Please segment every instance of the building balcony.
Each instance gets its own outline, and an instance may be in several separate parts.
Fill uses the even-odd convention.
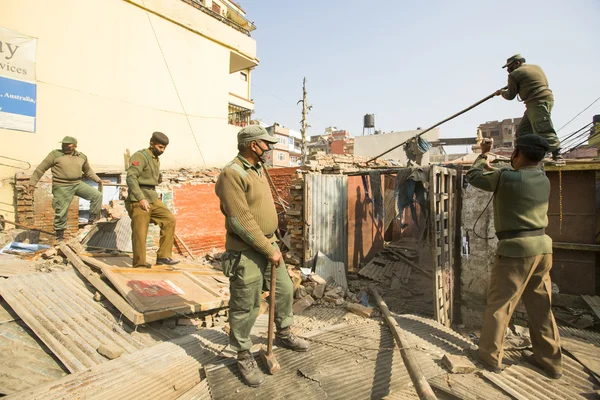
[[[232,104],[229,104],[228,109],[228,124],[240,127],[244,127],[248,125],[250,121],[253,110]]]
[[[248,36],[252,36],[250,32],[256,29],[256,26],[245,18],[242,14],[233,7],[228,6],[227,15],[226,17],[217,12],[205,6],[203,0],[181,0],[184,2],[207,14],[232,28],[237,30]]]

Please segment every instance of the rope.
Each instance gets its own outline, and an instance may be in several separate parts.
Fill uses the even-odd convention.
[[[189,117],[182,100],[179,92],[175,83],[174,78],[172,74],[165,56],[161,45],[154,27],[151,20],[150,14],[147,9],[144,0],[142,0],[142,4],[146,13],[156,41],[160,51],[162,57],[168,72],[176,94],[184,114],[194,140],[201,157],[204,165],[206,166],[206,162],[202,152],[190,121]]]

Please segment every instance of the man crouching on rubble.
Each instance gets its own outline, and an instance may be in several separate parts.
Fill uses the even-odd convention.
[[[252,343],[249,335],[259,313],[262,289],[270,287],[271,268],[277,267],[275,306],[276,341],[279,346],[303,352],[308,350],[309,343],[291,333],[293,293],[293,286],[274,235],[278,225],[278,218],[271,191],[262,167],[261,158],[277,140],[262,127],[257,125],[250,125],[239,131],[237,138],[239,152],[235,159],[224,167],[217,181],[215,191],[220,200],[221,211],[225,215],[226,237],[226,251],[222,263],[223,273],[230,279],[230,300],[229,304],[230,344],[231,348],[238,353],[238,368],[249,386],[258,387],[265,381],[265,377],[258,367],[250,351]]]
[[[527,310],[533,353],[525,354],[525,358],[530,364],[543,369],[553,380],[562,377],[562,361],[558,330],[551,308],[551,282],[549,273],[552,266],[552,239],[544,233],[548,223],[547,213],[550,188],[549,180],[537,165],[544,157],[549,148],[548,142],[539,135],[525,135],[518,137],[511,158],[512,169],[492,169],[487,162],[487,154],[492,147],[492,142],[482,143],[482,152],[466,175],[469,183],[477,188],[494,193],[494,221],[498,243],[496,259],[492,268],[485,315],[478,352],[474,354],[489,370],[497,373],[502,371],[503,341],[512,314],[521,296]]]

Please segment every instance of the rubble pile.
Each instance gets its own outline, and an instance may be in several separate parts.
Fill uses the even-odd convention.
[[[367,166],[367,162],[372,157],[359,156],[348,154],[326,154],[323,152],[318,152],[311,156],[305,166],[309,171],[318,171],[324,173],[333,173],[356,172],[366,169],[371,169],[379,167],[399,167],[404,166],[393,160],[377,159],[371,162]]]
[[[287,231],[290,235],[290,249],[285,255],[285,260],[288,265],[295,266],[300,266],[303,258],[302,254],[304,250],[304,222],[303,215],[304,193],[304,182],[303,175],[298,174],[292,182],[290,188],[290,199],[289,208],[286,213]]]

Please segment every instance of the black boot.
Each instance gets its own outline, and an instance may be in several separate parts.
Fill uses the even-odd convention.
[[[552,160],[557,163],[563,163],[565,162],[564,159],[560,153],[560,149],[558,149],[553,151],[552,152]]]
[[[64,240],[64,230],[57,230],[55,231],[56,235],[56,241],[59,242]]]
[[[552,379],[556,380],[561,378],[563,374],[562,375],[562,371],[550,370],[542,367],[535,358],[534,353],[530,351],[526,350],[522,354],[523,359],[527,362],[535,367],[540,369],[543,370],[546,374],[548,376]]]
[[[276,332],[276,342],[278,346],[290,349],[294,351],[303,352],[308,351],[309,347],[308,341],[298,337],[292,333],[289,327]]]
[[[175,265],[179,263],[180,262],[179,260],[175,260],[171,258],[157,258],[156,261],[156,265]]]
[[[94,214],[90,214],[88,220],[87,225],[93,225],[99,218],[99,216]]]
[[[262,385],[265,381],[265,377],[259,368],[257,364],[250,351],[242,351],[238,353],[237,362],[238,368],[243,377],[247,384],[252,387],[258,387]]]

